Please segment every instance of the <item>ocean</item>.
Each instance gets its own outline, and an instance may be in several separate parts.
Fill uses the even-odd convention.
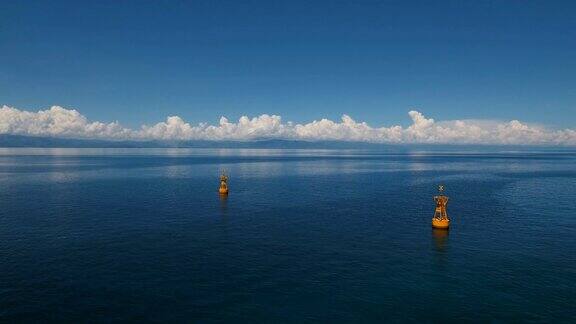
[[[377,150],[187,149],[47,149],[15,148],[0,150],[0,322],[115,322],[268,323],[496,322],[576,322],[576,150],[421,151],[390,152]],[[451,224],[449,232],[430,228],[438,184],[444,184]],[[224,170],[229,176],[230,196],[218,196],[219,174]]]

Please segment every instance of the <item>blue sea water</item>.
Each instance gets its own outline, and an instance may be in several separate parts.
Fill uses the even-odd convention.
[[[575,322],[576,316],[576,153],[572,151],[521,152],[409,152],[397,153],[361,150],[105,149],[0,149],[0,322],[110,322],[121,321],[270,323],[451,322]],[[433,231],[430,224],[434,208],[433,197],[440,182],[445,185],[452,225],[449,231]],[[226,170],[230,176],[230,196],[222,199],[217,193],[219,171]]]

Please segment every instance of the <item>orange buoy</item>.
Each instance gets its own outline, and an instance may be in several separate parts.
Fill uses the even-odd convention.
[[[434,201],[436,202],[436,206],[434,215],[432,219],[432,224],[433,228],[442,229],[448,229],[449,227],[450,221],[447,214],[446,209],[447,204],[449,198],[443,194],[444,190],[444,186],[440,185],[438,189],[439,191],[439,195],[434,197]]]
[[[222,195],[227,195],[229,190],[228,187],[228,183],[227,185],[228,177],[225,175],[227,174],[222,173],[220,177],[220,182],[219,193]]]

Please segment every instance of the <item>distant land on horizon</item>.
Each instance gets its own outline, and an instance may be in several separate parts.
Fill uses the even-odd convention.
[[[85,139],[54,137],[44,137],[4,134],[0,134],[0,148],[234,148],[257,149],[374,149],[395,152],[400,152],[418,150],[445,151],[473,151],[477,150],[484,151],[509,151],[533,149],[548,151],[574,151],[575,147],[569,146],[523,145],[493,145],[471,144],[399,144],[339,141],[312,141],[277,139],[266,139],[246,141],[217,141],[201,140],[179,141],[144,141]]]

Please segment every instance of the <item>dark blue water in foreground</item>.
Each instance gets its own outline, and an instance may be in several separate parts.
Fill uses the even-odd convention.
[[[394,321],[435,322],[459,321],[536,322],[574,322],[576,314],[576,153],[433,153],[389,154],[372,151],[127,149],[123,150],[63,149],[0,149],[0,322],[156,321],[277,323],[290,322],[371,322]],[[452,227],[449,232],[434,232],[429,225],[434,208],[433,197],[438,183],[446,184]],[[220,199],[217,190],[220,169],[229,170],[231,193],[227,199]]]

